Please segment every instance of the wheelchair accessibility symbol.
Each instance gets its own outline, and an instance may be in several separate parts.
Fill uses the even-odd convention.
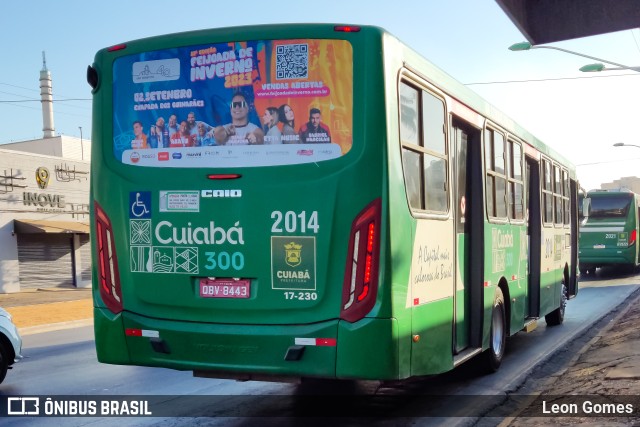
[[[130,213],[129,217],[138,219],[151,217],[151,192],[140,191],[138,192],[130,192]]]

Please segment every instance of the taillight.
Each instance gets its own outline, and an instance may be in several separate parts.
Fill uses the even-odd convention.
[[[371,311],[375,303],[377,294],[380,251],[380,241],[381,203],[380,199],[376,199],[360,212],[353,222],[350,235],[345,273],[341,311],[341,318],[350,322],[358,321]]]
[[[362,29],[361,28],[360,26],[350,25],[338,25],[334,26],[334,31],[339,32],[358,32]]]
[[[241,178],[242,175],[238,174],[209,174],[208,173],[207,178],[213,180],[221,180],[236,179]]]
[[[115,314],[119,313],[123,310],[122,297],[117,260],[113,230],[110,220],[104,211],[97,202],[95,202],[96,238],[98,261],[98,275],[100,295],[108,309]]]
[[[635,244],[637,237],[637,232],[635,229],[631,231],[629,238],[628,245],[631,246],[634,244]]]
[[[126,48],[126,44],[118,44],[107,48],[107,51],[112,52],[122,50]]]

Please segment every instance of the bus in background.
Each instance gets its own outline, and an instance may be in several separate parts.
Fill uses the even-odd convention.
[[[562,323],[567,300],[577,294],[577,181],[573,165],[474,93],[379,27],[319,24],[290,24],[215,29],[153,37],[99,50],[86,75],[93,91],[92,212],[94,326],[98,359],[103,363],[153,366],[193,371],[195,376],[263,380],[286,380],[308,378],[397,380],[447,371],[476,356],[489,372],[498,369],[504,355],[507,336],[533,329],[542,316],[550,326]]]
[[[619,266],[626,271],[633,272],[640,263],[637,240],[640,226],[640,195],[627,190],[592,190],[585,196],[580,193],[579,208],[580,225],[579,230],[579,271],[583,274],[594,274],[597,267],[610,266]],[[583,212],[583,201],[588,199],[587,212]]]

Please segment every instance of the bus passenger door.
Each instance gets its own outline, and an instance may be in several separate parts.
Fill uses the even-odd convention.
[[[541,196],[540,165],[536,160],[526,157],[526,178],[527,182],[526,205],[527,213],[526,213],[528,245],[528,282],[527,295],[528,303],[525,309],[525,318],[534,318],[539,316],[540,298],[541,245]]]
[[[472,279],[471,266],[472,216],[482,218],[482,207],[481,190],[473,200],[471,181],[474,173],[481,174],[480,157],[473,155],[473,150],[468,150],[471,144],[479,145],[480,132],[470,126],[454,120],[452,130],[452,155],[454,195],[453,207],[455,223],[455,237],[456,268],[454,298],[454,334],[453,345],[454,353],[457,354],[471,345],[472,304],[481,304],[473,295],[471,288]],[[480,254],[476,254],[478,259],[484,258]],[[478,233],[482,233],[482,227],[479,227]],[[476,163],[476,168],[471,166]],[[481,207],[477,206],[479,201]]]
[[[571,261],[570,274],[568,288],[568,293],[570,299],[577,295],[578,289],[577,271],[578,267],[578,237],[579,233],[578,214],[578,183],[574,180],[570,180],[570,212],[571,220],[570,218],[571,236]],[[640,215],[638,217],[640,220]]]

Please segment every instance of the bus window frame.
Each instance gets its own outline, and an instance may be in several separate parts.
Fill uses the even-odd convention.
[[[562,181],[563,191],[562,195],[563,211],[564,218],[563,225],[564,228],[570,228],[572,215],[571,214],[571,205],[570,184],[570,180],[568,168],[561,166]]]
[[[398,122],[397,136],[400,162],[407,206],[413,218],[424,219],[447,220],[451,217],[452,210],[451,203],[452,192],[451,175],[450,139],[449,134],[450,129],[449,116],[449,108],[445,95],[406,67],[399,71],[396,83],[397,118]],[[418,210],[411,205],[406,189],[406,174],[403,155],[405,149],[419,154],[421,161],[420,185],[421,207],[426,207],[427,192],[424,183],[424,155],[441,158],[445,161],[446,193],[446,199],[447,207],[446,211],[435,211],[422,208]],[[440,101],[443,107],[443,120],[444,154],[428,149],[424,147],[423,98],[425,93]],[[401,134],[401,102],[400,98],[401,88],[403,84],[418,92],[418,145],[403,142]]]
[[[525,177],[524,142],[523,142],[511,134],[507,134],[506,145],[508,169],[507,174],[507,198],[509,202],[507,207],[508,209],[507,214],[510,223],[521,225],[525,223],[526,211],[526,197],[525,193],[527,190],[525,183]],[[511,217],[516,213],[510,211],[511,196],[516,196],[511,194],[511,184],[522,186],[522,197],[521,201],[522,213],[522,218]],[[520,179],[517,180],[512,169],[515,161],[516,160],[511,149],[511,144],[519,146],[520,152],[520,158],[518,159],[520,163]]]
[[[554,211],[554,228],[564,228],[564,200],[562,196],[563,189],[562,174],[562,167],[557,162],[553,162],[553,189]],[[557,218],[560,216],[557,214],[561,214],[561,218]]]
[[[495,124],[487,122],[482,132],[482,151],[484,171],[483,177],[484,181],[484,191],[485,215],[489,223],[500,224],[507,224],[511,223],[509,215],[509,196],[508,173],[509,163],[506,157],[505,153],[507,149],[507,139],[508,133]],[[493,212],[489,212],[489,206],[488,199],[489,195],[487,189],[487,179],[489,175],[503,179],[505,184],[504,200],[505,208],[505,216],[494,216]],[[491,132],[500,134],[503,139],[503,148],[502,157],[504,161],[504,174],[500,174],[493,169],[493,160],[490,166],[487,162],[487,148],[489,143],[491,143],[491,153],[495,158],[494,147],[494,138],[487,142],[487,132]],[[495,192],[495,188],[492,190]]]
[[[543,227],[550,228],[555,227],[555,221],[554,198],[553,188],[554,184],[553,179],[553,160],[542,154],[540,161],[540,165],[541,169],[540,173],[541,181],[540,189],[541,203],[541,216]],[[546,195],[551,196],[551,221],[547,221],[547,202]],[[550,179],[551,180],[547,181],[547,171]],[[547,188],[548,186],[552,188]]]

